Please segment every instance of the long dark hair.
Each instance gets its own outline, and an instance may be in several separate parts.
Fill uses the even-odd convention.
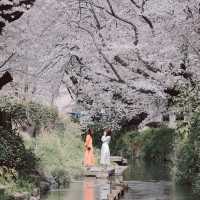
[[[111,136],[112,132],[110,128],[106,130],[106,136]]]
[[[85,142],[86,140],[86,138],[88,134],[91,136],[93,135],[93,131],[90,127],[87,132],[85,138]]]

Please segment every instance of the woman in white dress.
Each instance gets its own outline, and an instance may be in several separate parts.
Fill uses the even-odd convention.
[[[106,132],[105,130],[104,133],[101,139],[102,143],[101,152],[101,157],[100,164],[101,164],[106,167],[106,166],[110,165],[110,155],[109,144],[111,140],[111,131],[109,128]]]

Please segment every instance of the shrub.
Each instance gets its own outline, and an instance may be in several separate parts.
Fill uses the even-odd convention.
[[[19,135],[16,130],[4,130],[4,129],[0,127],[0,166],[4,166],[10,169],[14,169],[23,174],[31,173],[32,172],[30,171],[35,169],[37,163],[37,159],[31,150],[26,149],[22,139]]]
[[[180,149],[177,156],[177,161],[176,165],[177,169],[176,174],[176,180],[178,183],[185,184],[192,184],[193,180],[196,175],[196,161],[198,157],[198,156],[194,151],[193,145],[186,142]]]
[[[135,131],[129,132],[121,131],[112,135],[111,146],[110,144],[111,153],[115,155],[122,155],[126,157],[130,157],[133,156],[134,144],[138,142],[138,138],[139,132]]]
[[[188,184],[192,185],[192,188],[195,193],[199,195],[200,193],[200,141],[200,113],[194,113],[193,116],[188,124],[184,124],[185,127],[187,127],[184,132],[184,137],[180,138],[181,133],[177,135],[179,135],[179,140],[180,141],[182,141],[181,146],[179,142],[179,145],[177,149],[177,158],[175,163],[177,168],[176,173],[176,179],[177,183]],[[182,131],[183,127],[179,126],[182,127],[177,130],[178,133]]]
[[[143,143],[142,147],[143,157],[147,160],[165,161],[169,161],[171,160],[170,156],[173,151],[174,148],[174,144],[175,132],[173,129],[165,128],[159,128],[155,129],[150,129],[145,131],[141,133],[141,137],[143,138]]]
[[[64,169],[61,168],[61,169],[58,168],[53,171],[51,173],[55,180],[58,185],[59,188],[64,187],[64,188],[68,186],[70,181],[70,176],[68,171]]]
[[[112,138],[111,149],[113,154],[122,154],[127,157],[134,156],[134,151],[140,151],[140,155],[146,160],[158,161],[162,161],[171,160],[171,153],[173,152],[174,144],[175,132],[173,129],[165,128],[156,128],[152,129],[148,129],[141,132],[133,131],[125,132],[123,131],[116,134]]]
[[[40,159],[40,164],[43,170],[49,174],[49,175],[56,172],[60,171],[62,172],[67,171],[71,179],[78,175],[81,175],[83,171],[82,165],[83,157],[83,143],[80,138],[80,134],[76,133],[71,132],[64,132],[61,134],[54,130],[52,132],[47,135],[41,135],[31,139],[31,142],[27,141],[31,147],[35,146],[35,150],[34,152]]]
[[[21,127],[33,125],[35,128],[38,133],[42,127],[46,128],[49,126],[54,126],[58,118],[58,114],[56,109],[33,102],[31,102],[19,101],[13,98],[7,97],[3,97],[1,98],[0,99],[0,111],[4,112],[9,114],[10,117],[12,122],[16,125],[20,125]]]

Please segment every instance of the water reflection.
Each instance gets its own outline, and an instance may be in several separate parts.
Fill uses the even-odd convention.
[[[107,199],[107,197],[110,192],[110,181],[105,179],[99,179],[89,178],[85,178],[83,182],[83,195],[84,199],[82,200],[103,200]]]
[[[59,190],[50,192],[50,193],[42,198],[42,200],[82,200],[83,198],[83,183],[81,182],[73,182],[75,183],[71,183],[69,188],[68,188],[64,190]]]
[[[166,165],[166,163],[162,164],[163,163],[155,163],[149,162],[151,163],[144,162],[140,160],[136,160],[128,163],[130,164],[130,165],[124,176],[125,180],[129,182],[128,183],[130,189],[128,194],[126,194],[125,200],[130,200],[134,198],[136,200],[158,200],[156,199],[163,200],[199,200],[192,193],[191,188],[187,187],[179,186],[175,185],[171,180],[170,170],[169,166]]]
[[[99,179],[91,178],[86,178],[81,182],[71,183],[70,186],[70,188],[62,191],[54,191],[49,193],[48,196],[42,198],[44,199],[41,200],[105,200],[110,192],[110,181],[108,180]]]
[[[194,197],[189,187],[175,186],[170,180],[170,174],[169,168],[165,165],[160,165],[153,163],[145,163],[141,161],[137,160],[138,161],[129,162],[130,166],[126,173],[124,177],[128,183],[129,187],[129,191],[125,195],[124,200],[171,200],[200,200]],[[86,178],[81,182],[71,183],[70,188],[63,191],[58,191],[52,192],[46,197],[41,200],[103,200],[107,199],[107,196],[110,191],[110,182],[107,180],[91,178]],[[116,182],[120,182],[122,179],[122,177],[114,177]]]
[[[95,198],[95,187],[94,180],[88,179],[86,179],[83,183],[83,191],[84,195],[82,196],[84,196],[84,200],[94,200]]]
[[[137,159],[135,160],[129,161],[129,167],[125,173],[125,179],[128,180],[133,180],[148,181],[152,180],[157,181],[162,180],[169,181],[171,178],[170,174],[170,170],[169,166],[164,163],[145,162],[142,160]]]
[[[97,197],[99,200],[103,200],[107,199],[108,195],[110,192],[110,182],[107,180],[98,180],[97,187],[98,191],[97,189]]]

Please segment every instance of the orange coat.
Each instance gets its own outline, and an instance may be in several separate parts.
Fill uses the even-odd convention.
[[[88,134],[87,134],[84,146],[85,150],[84,151],[84,166],[93,166],[95,164],[94,159],[93,148],[93,144],[92,144],[93,142],[92,137]],[[89,148],[91,149],[88,149]]]

